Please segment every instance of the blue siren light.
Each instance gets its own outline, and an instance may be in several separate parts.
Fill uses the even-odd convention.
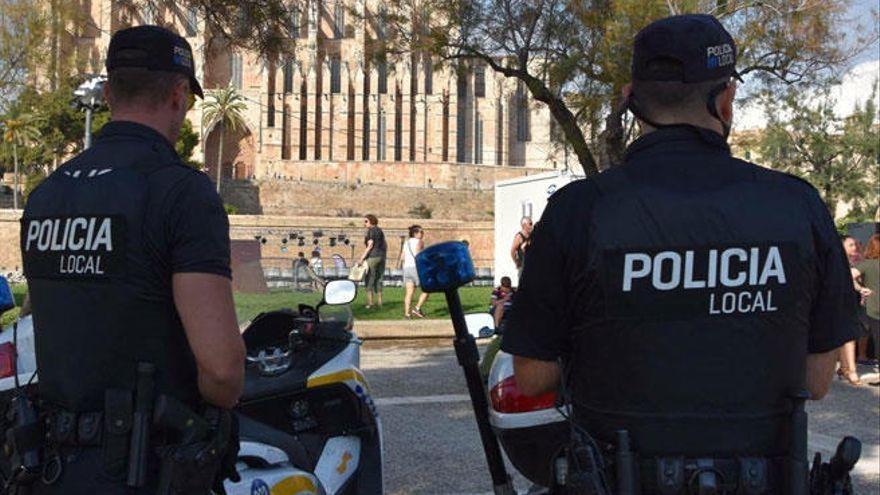
[[[4,312],[14,308],[15,304],[11,289],[5,277],[0,276],[0,315]]]
[[[430,246],[417,255],[416,264],[422,290],[429,293],[456,289],[474,280],[475,276],[475,269],[467,246],[461,242],[453,241]]]

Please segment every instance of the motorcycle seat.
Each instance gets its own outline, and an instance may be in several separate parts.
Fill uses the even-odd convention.
[[[293,466],[310,471],[314,469],[316,462],[308,453],[303,444],[296,438],[284,432],[271,427],[236,412],[239,423],[239,439],[262,443],[279,449],[285,453]]]

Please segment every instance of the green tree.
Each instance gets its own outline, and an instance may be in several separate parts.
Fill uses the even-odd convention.
[[[24,147],[36,142],[40,137],[40,133],[38,125],[38,118],[32,114],[21,114],[15,117],[9,117],[2,122],[2,126],[3,132],[2,137],[3,141],[6,145],[11,147],[14,164],[14,175],[13,208],[18,210],[21,191],[20,188],[20,171],[18,151],[19,147]]]
[[[620,91],[630,77],[632,39],[642,27],[663,16],[687,13],[711,13],[720,19],[738,42],[740,54],[739,68],[743,74],[754,74],[761,85],[792,84],[820,84],[853,55],[877,39],[877,25],[870,25],[849,49],[842,32],[859,32],[843,18],[849,2],[845,0],[769,0],[757,2],[746,0],[601,0],[573,3],[562,0],[404,0],[395,4],[400,14],[389,16],[388,36],[373,44],[372,49],[388,54],[401,54],[422,49],[459,66],[477,61],[524,86],[535,100],[546,104],[587,174],[621,161],[625,145],[632,133],[632,120],[627,118]]]
[[[47,21],[37,0],[0,0],[0,113],[7,111],[7,106],[25,86],[30,72],[32,72],[36,64],[45,57],[45,36],[47,29]]]
[[[376,6],[358,0],[348,12],[354,28],[367,30],[364,49],[368,57],[399,62],[416,61],[421,54],[432,54],[443,63],[465,69],[478,62],[523,86],[533,99],[546,105],[588,175],[620,161],[634,127],[622,104],[621,89],[628,80],[632,40],[637,31],[652,21],[676,13],[709,13],[719,17],[740,45],[739,69],[763,86],[788,85],[820,85],[853,56],[878,39],[877,12],[864,26],[845,18],[851,0],[598,0],[572,2],[561,0],[400,0]],[[195,5],[204,16],[214,42],[255,49],[265,56],[271,67],[279,58],[303,48],[293,33],[308,23],[320,21],[320,3],[303,0],[162,0],[167,6]]]
[[[20,174],[27,177],[25,192],[22,197],[26,199],[28,191],[33,188],[62,161],[82,151],[85,126],[84,113],[70,106],[71,93],[79,81],[69,80],[63,83],[59,89],[40,92],[30,87],[20,93],[7,116],[23,114],[33,115],[40,138],[31,142],[28,146],[16,148],[14,157],[12,146],[0,146],[0,170],[7,163],[12,164],[17,160],[20,165]],[[184,122],[175,147],[183,162],[193,168],[200,169],[202,164],[192,158],[194,149],[200,141],[198,133],[193,130],[192,124],[187,118]],[[105,106],[93,113],[93,131],[97,134],[110,119],[110,112]],[[0,116],[0,121],[4,120],[4,116]]]
[[[182,126],[176,143],[175,148],[182,161],[187,165],[197,170],[201,168],[202,164],[192,158],[193,153],[200,140],[198,135],[193,129],[190,119],[185,119]]]
[[[219,126],[219,138],[216,183],[218,194],[220,191],[222,171],[223,148],[226,129],[236,132],[247,128],[244,116],[247,106],[244,97],[232,86],[210,91],[203,105],[203,127],[206,137],[215,127]]]
[[[41,136],[40,140],[22,151],[24,162],[48,171],[59,165],[62,159],[82,151],[85,126],[84,113],[70,106],[73,91],[81,81],[71,79],[64,81],[57,90],[38,91],[34,88],[28,88],[19,95],[11,113],[30,113],[40,116],[38,124]],[[93,113],[93,131],[98,132],[109,119],[109,113],[105,107]]]
[[[766,105],[767,125],[757,144],[764,165],[801,177],[815,186],[834,217],[840,203],[850,205],[850,221],[870,220],[879,208],[877,192],[880,185],[880,119],[874,95],[864,104],[857,105],[852,114],[845,117],[834,115],[835,102],[826,89],[813,99],[799,92],[789,91],[782,99],[768,98]]]

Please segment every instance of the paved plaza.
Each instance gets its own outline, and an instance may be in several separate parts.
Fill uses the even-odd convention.
[[[363,348],[362,362],[383,420],[386,458],[386,492],[390,494],[464,494],[491,493],[491,486],[463,376],[456,362],[450,338],[412,341],[368,341]],[[810,404],[810,451],[820,450],[827,457],[844,435],[854,435],[864,442],[862,458],[855,471],[856,493],[863,495],[880,494],[880,437],[878,407],[880,392],[877,387],[853,387],[836,381],[825,401]],[[528,490],[528,483],[520,477],[515,477],[516,489],[521,492]]]

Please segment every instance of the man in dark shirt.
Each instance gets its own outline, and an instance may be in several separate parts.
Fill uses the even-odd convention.
[[[371,308],[373,304],[373,296],[376,295],[376,303],[380,308],[382,305],[382,281],[383,281],[387,257],[387,244],[383,230],[378,227],[378,219],[375,215],[369,214],[364,217],[364,225],[367,229],[365,236],[365,250],[359,262],[367,264],[368,270],[365,281],[365,285],[367,290],[367,299],[366,308]]]
[[[60,167],[31,194],[22,219],[21,248],[33,306],[40,398],[58,431],[53,431],[46,452],[57,452],[62,465],[60,478],[53,483],[37,481],[34,493],[154,493],[157,488],[155,446],[150,444],[145,487],[125,481],[129,460],[127,430],[112,428],[130,423],[135,396],[167,394],[194,408],[205,402],[226,409],[236,404],[243,389],[244,346],[237,325],[232,297],[228,222],[222,203],[207,176],[182,164],[173,147],[186,114],[202,91],[195,77],[191,48],[183,38],[157,26],[143,26],[116,32],[108,49],[106,97],[111,109],[111,122],[105,125],[93,146]],[[139,363],[153,364],[155,371],[149,380],[138,379]],[[82,424],[103,425],[103,433],[92,432]],[[72,422],[74,434],[61,429],[66,417]],[[137,389],[152,381],[151,391]]]
[[[857,335],[856,302],[846,264],[830,214],[814,188],[802,180],[731,157],[726,139],[733,117],[736,49],[733,40],[714,17],[689,14],[662,19],[645,28],[635,39],[631,84],[624,89],[630,107],[642,125],[643,135],[628,148],[625,163],[593,178],[568,185],[553,196],[534,231],[522,281],[508,320],[502,349],[514,355],[516,384],[529,396],[557,389],[563,364],[576,420],[601,440],[611,442],[617,429],[629,430],[640,455],[782,455],[791,394],[806,389],[814,400],[826,395],[833,373],[836,348]]]

